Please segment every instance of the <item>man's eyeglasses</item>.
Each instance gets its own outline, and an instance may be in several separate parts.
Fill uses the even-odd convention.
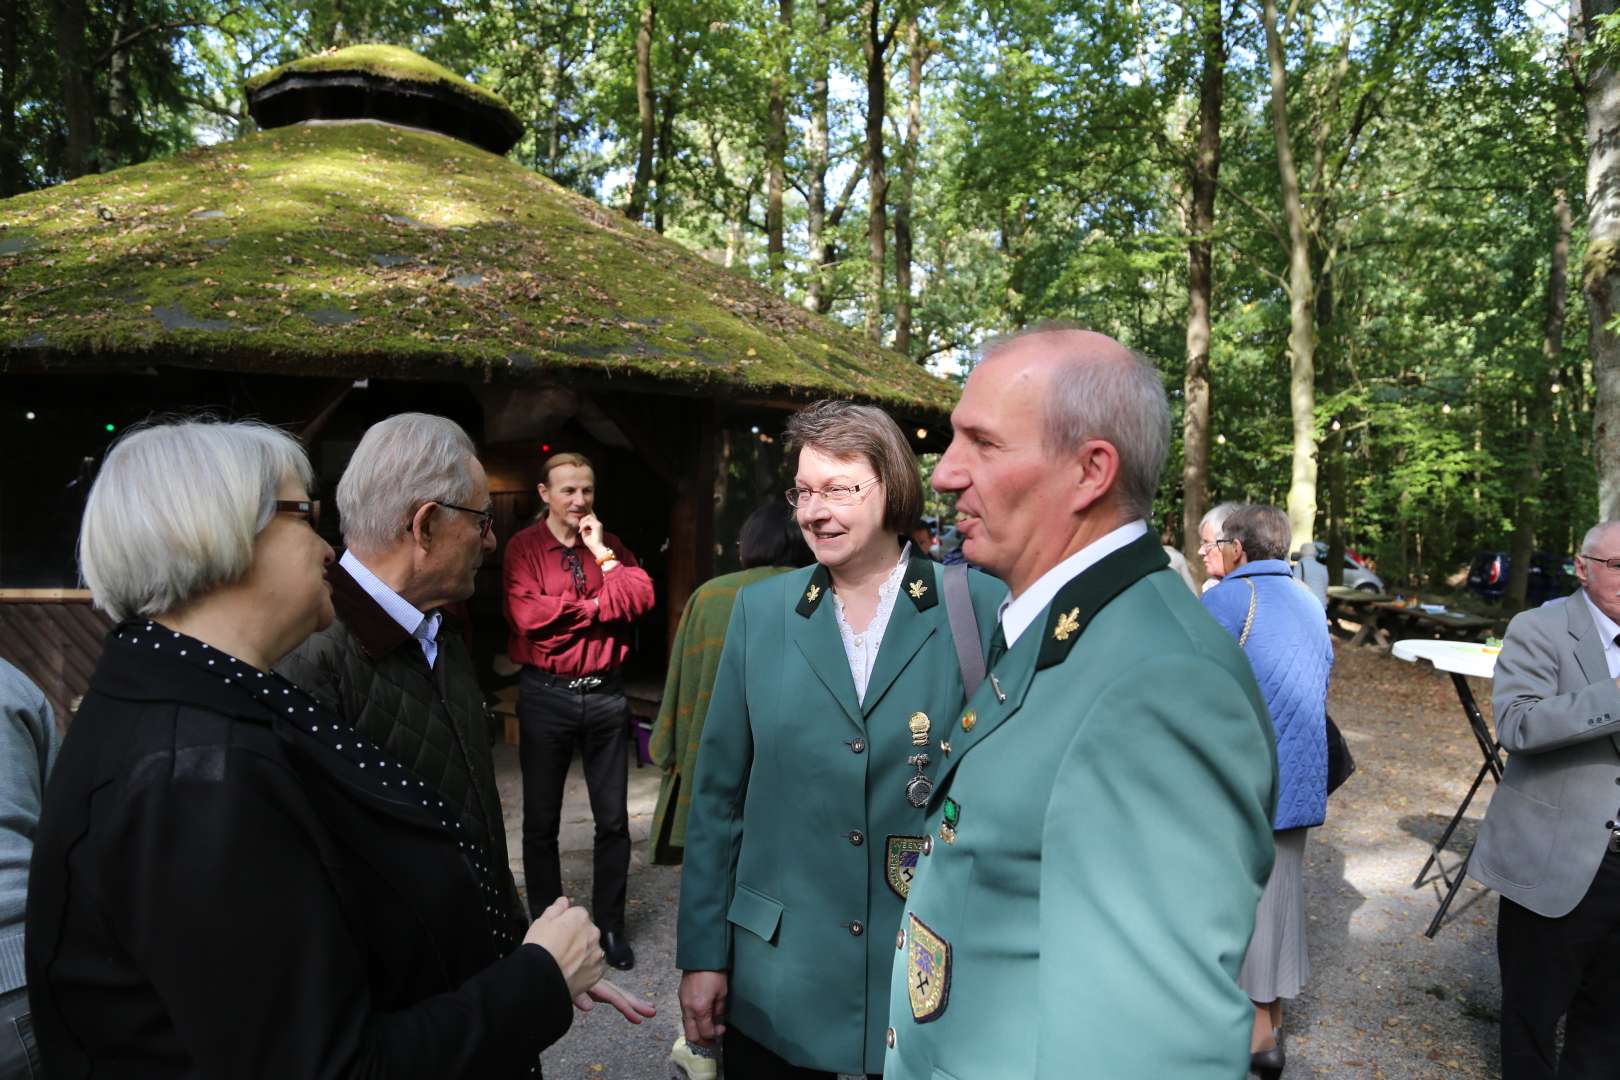
[[[861,493],[879,483],[881,478],[875,477],[853,485],[830,485],[819,490],[806,487],[789,488],[785,493],[786,500],[790,506],[797,508],[808,504],[811,498],[819,494],[825,502],[831,505],[849,505],[860,501]]]
[[[1620,573],[1620,558],[1603,558],[1586,554],[1582,554],[1580,558],[1585,559],[1589,565],[1594,564],[1601,566],[1612,572]]]
[[[304,517],[312,528],[318,528],[320,516],[320,500],[275,500],[273,504],[275,512],[291,514]]]
[[[493,510],[479,510],[439,501],[436,504],[445,508],[477,516],[479,520],[480,538],[486,538],[490,533],[493,526]]]

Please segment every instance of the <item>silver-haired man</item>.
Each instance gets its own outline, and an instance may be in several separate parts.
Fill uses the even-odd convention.
[[[292,652],[277,668],[325,702],[362,734],[385,747],[438,793],[489,852],[503,895],[491,900],[518,925],[528,925],[510,874],[504,826],[480,684],[459,627],[444,607],[471,597],[479,565],[496,544],[487,478],[466,432],[449,418],[408,412],[372,425],[360,442],[335,492],[347,551],[329,570],[337,621]]]

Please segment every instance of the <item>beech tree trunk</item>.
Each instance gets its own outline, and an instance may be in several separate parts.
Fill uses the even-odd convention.
[[[787,86],[789,58],[792,52],[793,0],[778,0],[778,12],[782,38],[772,57],[773,67],[769,90],[766,141],[767,188],[766,195],[766,222],[768,267],[772,286],[780,291],[785,270],[784,201],[787,136]]]
[[[921,39],[916,15],[907,16],[905,33],[908,65],[906,128],[901,157],[901,173],[894,220],[895,294],[895,326],[894,349],[910,356],[912,345],[912,263],[914,239],[912,225],[913,199],[920,143],[922,74],[927,57],[927,47]]]
[[[669,191],[668,173],[673,154],[674,123],[678,107],[677,93],[673,86],[662,95],[661,112],[657,140],[653,206],[655,231],[661,235],[664,233]]]
[[[1545,432],[1550,422],[1551,396],[1542,389],[1557,377],[1562,364],[1563,339],[1567,302],[1567,268],[1573,217],[1565,189],[1560,188],[1554,192],[1552,211],[1554,228],[1550,260],[1543,343],[1543,368],[1532,381],[1531,391],[1524,397],[1527,434],[1524,466],[1520,474],[1516,501],[1515,526],[1510,549],[1510,572],[1504,596],[1510,609],[1525,607],[1529,572],[1535,544],[1535,529],[1545,450]]]
[[[92,76],[86,57],[86,9],[84,0],[55,0],[57,58],[62,80],[63,105],[67,128],[64,166],[69,180],[95,170],[94,151],[96,142]]]
[[[1200,523],[1209,506],[1208,472],[1210,451],[1210,355],[1212,295],[1212,238],[1221,146],[1221,125],[1226,54],[1220,0],[1206,0],[1203,6],[1202,63],[1199,85],[1199,130],[1191,174],[1188,264],[1188,305],[1186,335],[1186,370],[1184,381],[1183,550],[1189,564],[1202,577],[1202,562],[1198,551]]]
[[[0,7],[0,198],[18,194],[22,188],[21,147],[17,137],[17,102],[19,81],[17,77],[18,43],[26,16],[29,0],[15,0]]]
[[[1599,520],[1620,519],[1620,336],[1606,327],[1620,310],[1620,71],[1613,63],[1598,63],[1584,82],[1585,128],[1588,153],[1586,184],[1588,211],[1586,252],[1583,269],[1583,286],[1587,296],[1591,323],[1589,347],[1595,391],[1593,423],[1598,482]],[[1620,9],[1620,0],[1581,0],[1581,15],[1585,40],[1590,40],[1594,18]]]
[[[656,18],[656,5],[652,0],[648,0],[641,13],[635,48],[636,86],[640,134],[636,169],[626,216],[635,221],[643,220],[653,172],[657,121],[652,79],[651,51]]]
[[[1292,149],[1286,94],[1286,72],[1281,35],[1278,28],[1276,0],[1264,0],[1262,13],[1270,78],[1270,98],[1283,207],[1288,233],[1289,270],[1287,284],[1290,313],[1288,348],[1290,365],[1289,394],[1292,423],[1292,463],[1287,505],[1293,550],[1313,539],[1317,489],[1317,450],[1315,426],[1315,335],[1310,241],[1300,194],[1299,176]]]
[[[828,294],[827,267],[832,257],[831,245],[826,242],[826,177],[829,166],[829,98],[830,56],[828,42],[831,31],[829,0],[815,0],[816,22],[810,45],[812,71],[810,95],[810,125],[806,143],[806,154],[808,169],[807,194],[807,238],[810,263],[804,305],[807,310],[825,312],[824,301]]]
[[[866,67],[867,108],[866,115],[866,166],[868,193],[868,264],[867,268],[864,331],[873,342],[881,340],[887,233],[887,185],[884,150],[884,121],[886,117],[886,53],[893,31],[886,35],[881,31],[880,0],[866,0],[864,9],[865,27],[862,44]]]

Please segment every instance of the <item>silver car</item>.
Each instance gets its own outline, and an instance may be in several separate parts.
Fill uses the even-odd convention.
[[[1381,593],[1385,591],[1385,584],[1378,575],[1355,560],[1347,551],[1344,558],[1343,585],[1362,591],[1372,593]],[[1323,541],[1314,541],[1318,559],[1326,566],[1328,555],[1328,544]]]

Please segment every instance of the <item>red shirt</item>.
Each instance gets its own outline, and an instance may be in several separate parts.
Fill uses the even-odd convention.
[[[580,543],[571,549],[559,542],[544,520],[513,535],[505,549],[503,569],[505,611],[510,630],[508,650],[511,661],[567,678],[605,674],[620,667],[628,655],[632,620],[646,613],[654,603],[653,583],[624,543],[611,533],[605,534],[605,543],[617,556],[621,565],[605,575],[588,548]],[[586,584],[582,591],[578,588],[567,555],[575,553]]]

